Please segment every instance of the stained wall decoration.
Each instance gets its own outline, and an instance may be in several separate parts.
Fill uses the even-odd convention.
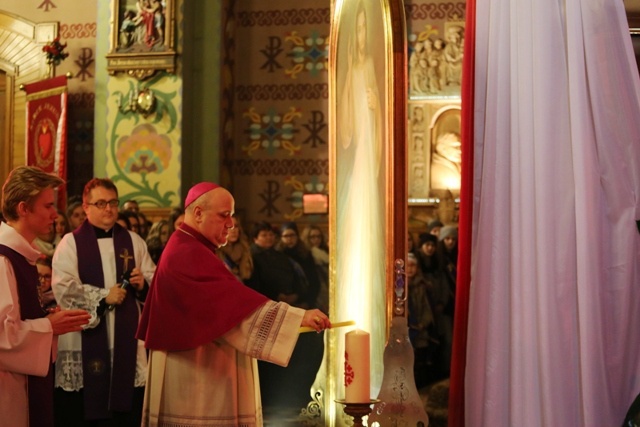
[[[327,72],[330,7],[329,1],[307,2],[278,0],[267,2],[234,2],[233,17],[235,26],[233,68],[233,100],[231,116],[233,116],[232,149],[227,151],[227,159],[236,197],[236,211],[248,225],[262,219],[276,224],[287,221],[327,223],[326,215],[303,215],[302,194],[309,193],[327,194],[329,169],[328,162],[328,93]]]
[[[107,160],[106,165],[107,174],[117,185],[121,200],[136,199],[141,206],[153,208],[167,208],[181,205],[180,195],[177,190],[181,167],[180,159],[181,147],[179,143],[181,118],[179,107],[181,100],[180,93],[180,77],[173,75],[159,74],[144,82],[145,87],[152,88],[157,105],[152,114],[132,113],[121,107],[129,102],[132,94],[141,91],[138,80],[125,76],[116,76],[109,79],[107,144],[103,152]]]

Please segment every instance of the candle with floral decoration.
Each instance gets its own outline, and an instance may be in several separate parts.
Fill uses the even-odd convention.
[[[345,392],[345,402],[352,403],[366,403],[370,401],[370,333],[358,329],[348,332],[345,336],[345,370],[344,374]]]

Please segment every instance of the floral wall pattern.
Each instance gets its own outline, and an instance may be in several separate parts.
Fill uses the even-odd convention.
[[[105,153],[107,160],[107,174],[118,186],[120,200],[136,199],[142,207],[165,208],[182,205],[178,191],[181,167],[180,160],[180,115],[178,111],[181,100],[179,92],[180,80],[177,76],[161,73],[141,83],[136,80],[123,76],[110,78],[108,86],[110,95],[108,102],[108,141]],[[152,88],[157,103],[155,111],[147,117],[141,114],[130,112],[123,108],[132,93],[136,93],[145,88]]]

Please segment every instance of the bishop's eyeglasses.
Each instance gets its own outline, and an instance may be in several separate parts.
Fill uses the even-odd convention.
[[[94,203],[88,203],[86,204],[94,206],[101,210],[104,210],[108,204],[111,208],[116,208],[118,207],[120,202],[118,199],[114,199],[107,201],[101,199]]]

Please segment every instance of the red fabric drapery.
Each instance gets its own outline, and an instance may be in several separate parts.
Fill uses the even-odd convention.
[[[474,136],[474,82],[475,60],[475,0],[466,0],[465,47],[463,65],[461,95],[462,99],[461,126],[462,152],[462,166],[459,226],[459,247],[456,292],[456,300],[451,367],[448,420],[449,427],[461,427],[465,426],[464,405],[464,386],[466,359],[467,331],[469,300],[471,261],[473,190],[473,176],[474,154],[473,150]]]
[[[67,109],[68,97],[66,76],[60,76],[40,81],[30,84],[24,85],[27,103],[26,112],[26,158],[28,166],[36,166],[47,172],[56,174],[66,182],[67,168],[66,150],[67,144]],[[64,211],[66,207],[66,184],[58,189],[57,200],[58,208]]]

